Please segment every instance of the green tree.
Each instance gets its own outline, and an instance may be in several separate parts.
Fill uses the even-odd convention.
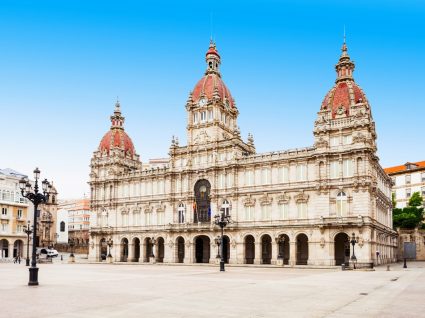
[[[420,192],[414,192],[410,198],[408,204],[408,206],[413,207],[418,207],[422,206],[423,200],[422,195],[421,197]]]
[[[423,219],[423,208],[411,207],[407,207],[402,209],[395,208],[397,209],[393,209],[393,224],[394,228],[401,227],[399,228],[409,229],[413,229],[418,226],[419,226]]]
[[[396,201],[396,197],[394,192],[392,192],[392,198],[391,196],[393,209],[396,208],[397,203]]]

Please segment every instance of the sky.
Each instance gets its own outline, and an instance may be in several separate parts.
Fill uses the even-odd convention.
[[[349,54],[356,64],[354,78],[368,97],[377,129],[378,156],[383,167],[425,160],[422,131],[425,114],[424,96],[425,82],[425,4],[420,1],[200,1],[19,1],[0,0],[0,107],[2,134],[0,153],[0,168],[11,168],[31,176],[34,168],[39,166],[42,178],[52,179],[61,199],[79,198],[88,193],[89,167],[92,154],[97,148],[102,137],[109,129],[111,115],[118,95],[125,120],[125,127],[144,163],[151,158],[167,157],[172,135],[178,136],[181,145],[186,144],[186,115],[185,104],[189,93],[205,71],[205,54],[212,34],[222,59],[221,73],[235,100],[240,113],[238,121],[243,139],[253,133],[257,153],[313,146],[313,126],[323,98],[332,87],[336,77],[334,67],[339,57],[345,28]]]

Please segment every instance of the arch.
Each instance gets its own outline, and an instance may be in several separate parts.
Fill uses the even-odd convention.
[[[14,242],[13,253],[13,257],[18,257],[16,256],[23,257],[23,250],[24,242],[21,240],[19,239]]]
[[[177,253],[176,257],[177,263],[182,263],[184,262],[185,254],[185,241],[183,237],[179,236],[176,240],[177,249]]]
[[[198,263],[209,263],[210,255],[210,239],[208,236],[204,235],[199,235],[201,236],[197,236],[194,238],[195,252],[195,262]]]
[[[248,235],[244,237],[245,249],[245,263],[248,264],[254,264],[255,254],[255,239],[252,235]]]
[[[106,260],[107,254],[107,246],[106,239],[104,238],[102,238],[99,243],[99,261],[101,261]]]
[[[308,238],[306,234],[302,233],[297,235],[296,240],[296,265],[307,265],[308,261],[309,253],[308,248],[309,250],[308,243]]]
[[[279,256],[283,258],[283,262],[286,266],[287,265],[289,264],[290,252],[290,239],[288,235],[286,234],[282,234],[278,236],[284,241],[279,245],[279,251],[278,258]]]
[[[65,232],[65,223],[66,222],[62,221],[60,223],[60,232]]]
[[[128,260],[128,239],[126,238],[122,238],[121,242],[121,246],[120,261],[123,262],[127,262]]]
[[[349,237],[345,232],[341,232],[334,236],[334,249],[335,265],[337,265],[348,264],[350,255],[350,248]]]
[[[156,239],[156,261],[162,263],[164,258],[164,239],[161,237],[160,237]]]
[[[153,255],[153,252],[151,239],[150,237],[146,237],[144,240],[145,249],[144,250],[144,262],[149,262],[150,257],[154,256]]]
[[[229,262],[230,254],[230,238],[226,235],[224,235],[223,238],[223,256],[225,263],[227,263]]]
[[[261,252],[262,258],[261,263],[264,264],[271,264],[272,252],[272,241],[270,235],[266,234],[261,237]]]
[[[132,261],[137,262],[139,261],[140,257],[140,239],[136,237],[135,239],[134,237],[132,242],[133,248],[133,253],[134,257]]]
[[[197,181],[194,187],[195,196],[194,213],[194,222],[210,222],[211,218],[210,196],[211,186],[210,182],[206,179],[202,179]]]
[[[3,240],[0,240],[0,258],[8,258],[9,256],[9,241],[5,239],[1,239]]]

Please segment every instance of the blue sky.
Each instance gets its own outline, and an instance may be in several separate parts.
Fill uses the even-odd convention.
[[[43,176],[54,181],[62,198],[76,198],[88,191],[87,185],[91,155],[110,126],[109,118],[118,95],[126,118],[126,128],[143,160],[167,156],[172,135],[177,135],[183,145],[186,140],[186,114],[184,106],[189,93],[203,74],[205,67],[204,59],[212,29],[222,60],[222,76],[237,103],[242,136],[253,133],[257,150],[261,152],[308,146],[313,144],[313,124],[323,98],[335,81],[334,65],[339,58],[345,24],[350,57],[356,62],[355,80],[364,90],[370,102],[378,133],[378,154],[384,167],[425,159],[423,143],[425,50],[425,5],[419,1],[118,1],[13,1],[1,0],[0,5],[0,105],[3,135],[0,154],[0,168],[9,167],[28,174],[38,165]]]

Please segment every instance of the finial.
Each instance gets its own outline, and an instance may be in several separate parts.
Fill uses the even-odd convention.
[[[343,41],[345,45],[346,41],[346,28],[344,23],[344,33],[343,38],[344,36],[344,41]]]

